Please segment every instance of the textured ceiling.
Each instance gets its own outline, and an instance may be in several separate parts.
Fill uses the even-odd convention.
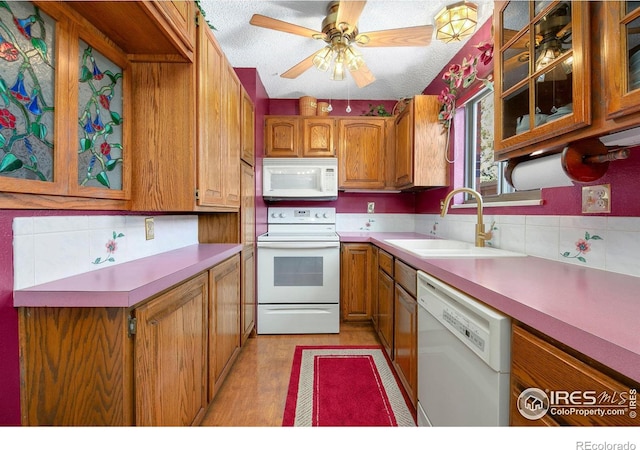
[[[391,100],[418,94],[433,80],[464,43],[444,44],[434,38],[428,47],[358,48],[376,79],[374,83],[359,89],[348,73],[344,81],[331,81],[328,72],[321,72],[312,67],[296,79],[285,79],[279,75],[323,47],[324,43],[310,38],[254,26],[249,24],[252,15],[256,13],[304,27],[319,31],[330,0],[321,1],[199,0],[200,5],[208,22],[215,28],[214,33],[231,65],[238,68],[256,68],[270,98],[297,98],[308,95],[321,99]],[[433,25],[433,17],[444,6],[458,0],[423,1],[369,0],[363,10],[358,25],[360,33],[422,25]],[[493,0],[475,0],[478,7],[478,28],[492,16]]]

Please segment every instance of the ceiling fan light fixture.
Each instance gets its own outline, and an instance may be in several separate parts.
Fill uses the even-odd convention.
[[[477,5],[463,1],[446,6],[436,15],[434,19],[436,31],[436,39],[440,40],[446,43],[454,41],[459,41],[473,34],[475,30],[477,22]]]
[[[348,46],[345,51],[345,59],[347,64],[347,68],[351,71],[359,70],[364,64],[364,60],[361,54],[351,46]]]
[[[344,57],[341,51],[336,57],[334,64],[334,68],[331,77],[332,80],[337,81],[343,81],[345,77],[344,64]]]
[[[330,65],[332,57],[332,49],[330,46],[326,46],[318,53],[317,53],[313,59],[313,64],[318,70],[323,71],[327,71]]]

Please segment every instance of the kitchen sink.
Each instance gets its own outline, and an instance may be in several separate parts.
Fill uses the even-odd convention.
[[[511,257],[526,256],[525,254],[491,247],[476,247],[474,244],[462,241],[443,239],[387,239],[385,242],[422,258],[479,258],[502,257]]]

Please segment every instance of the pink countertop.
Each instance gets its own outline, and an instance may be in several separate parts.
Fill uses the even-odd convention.
[[[241,244],[199,244],[108,267],[24,289],[14,291],[14,307],[130,307],[223,261],[241,250]]]
[[[340,233],[341,242],[370,242],[408,263],[417,269],[422,270],[463,291],[488,305],[635,380],[640,381],[640,278],[530,256],[524,257],[433,259],[423,259],[385,243],[385,239],[430,237],[413,233]]]

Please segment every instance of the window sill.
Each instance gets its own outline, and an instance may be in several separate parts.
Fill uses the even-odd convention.
[[[497,207],[508,207],[531,206],[538,206],[543,204],[543,199],[533,199],[531,200],[516,200],[512,201],[484,202],[483,205],[484,208]],[[477,204],[474,202],[471,203],[457,204],[451,206],[452,209],[477,208]]]

